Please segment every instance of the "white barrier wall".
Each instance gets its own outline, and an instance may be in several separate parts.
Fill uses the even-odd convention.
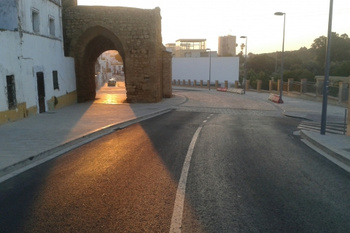
[[[206,83],[207,80],[209,80],[209,72],[210,58],[206,57],[196,58],[185,57],[183,58],[172,58],[172,79],[175,80],[198,80],[196,81],[202,80]],[[224,81],[228,81],[231,84],[239,80],[239,57],[211,57],[211,83],[215,83],[215,79],[219,81],[219,83],[224,83]]]

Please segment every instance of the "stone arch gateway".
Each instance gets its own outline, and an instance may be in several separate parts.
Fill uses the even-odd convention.
[[[161,22],[160,9],[156,8],[151,10],[133,8],[117,7],[87,6],[77,6],[75,0],[67,0],[63,2],[63,19],[65,56],[74,57],[75,61],[77,92],[78,102],[82,102],[95,99],[96,90],[94,78],[95,73],[94,68],[94,64],[98,56],[106,50],[117,50],[121,55],[124,62],[125,82],[127,94],[127,102],[158,102],[164,97],[170,98],[172,94],[171,85],[171,54],[166,51],[162,43],[161,30]]]

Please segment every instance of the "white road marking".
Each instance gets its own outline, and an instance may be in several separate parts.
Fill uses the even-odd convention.
[[[202,126],[200,126],[196,131],[193,137],[187,152],[183,166],[182,171],[177,190],[173,213],[171,223],[170,229],[169,233],[181,233],[182,221],[184,204],[187,179],[188,173],[193,152],[195,144],[197,140],[199,134],[202,128]]]

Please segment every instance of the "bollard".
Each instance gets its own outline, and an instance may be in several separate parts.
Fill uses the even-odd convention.
[[[288,81],[287,92],[292,92],[293,91],[294,83],[294,79],[292,78],[288,78]]]
[[[246,86],[245,90],[249,90],[250,86],[250,80],[246,80]]]
[[[257,80],[257,92],[260,92],[262,87],[262,80]]]
[[[269,92],[272,92],[273,88],[273,81],[271,80],[269,80]]]

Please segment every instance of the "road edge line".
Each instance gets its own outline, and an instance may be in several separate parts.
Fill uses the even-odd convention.
[[[188,173],[192,156],[194,148],[195,145],[199,134],[202,128],[202,126],[200,126],[196,131],[192,139],[185,158],[182,170],[181,175],[177,189],[176,194],[173,213],[170,228],[170,233],[181,232],[182,223],[182,219],[184,206],[185,195],[187,180]]]

